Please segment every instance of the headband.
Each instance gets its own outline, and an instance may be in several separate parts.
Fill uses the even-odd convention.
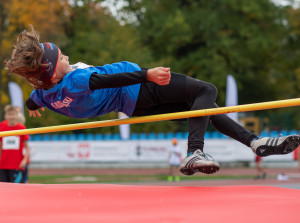
[[[51,82],[51,79],[55,71],[58,59],[58,48],[55,44],[47,42],[48,43],[40,43],[40,46],[44,53],[41,60],[41,64],[44,64],[48,66],[42,66],[40,70],[40,74],[41,74],[40,80],[45,83],[50,82]]]

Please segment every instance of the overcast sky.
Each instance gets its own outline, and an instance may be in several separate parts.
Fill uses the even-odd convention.
[[[271,0],[277,4],[284,6],[291,4],[292,1],[293,8],[294,7],[299,7],[300,0]]]

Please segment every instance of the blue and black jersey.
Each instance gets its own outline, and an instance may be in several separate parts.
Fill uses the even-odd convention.
[[[74,70],[66,75],[59,83],[50,89],[35,89],[32,93],[30,97],[26,102],[27,107],[31,110],[35,110],[41,107],[46,107],[56,112],[69,117],[78,118],[95,117],[103,115],[113,111],[116,112],[122,112],[129,116],[133,113],[140,89],[140,83],[147,82],[146,75],[147,70],[142,70],[138,65],[133,63],[124,61],[122,62],[93,67],[87,67],[83,69],[79,68]]]

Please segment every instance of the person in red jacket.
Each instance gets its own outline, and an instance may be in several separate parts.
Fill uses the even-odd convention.
[[[256,155],[255,157],[255,161],[257,173],[257,177],[256,175],[255,179],[265,179],[267,177],[267,173],[266,173],[261,165],[262,159],[262,157]]]
[[[29,149],[28,145],[29,135],[23,135],[21,136],[17,136],[1,137],[0,140],[0,182],[5,182],[24,183],[24,169],[28,161],[29,153]],[[4,115],[6,122],[2,122],[0,126],[0,131],[7,131],[14,130],[25,129],[26,127],[18,122],[18,112],[17,108],[11,105],[5,106],[5,115]],[[24,153],[22,152],[24,147]]]

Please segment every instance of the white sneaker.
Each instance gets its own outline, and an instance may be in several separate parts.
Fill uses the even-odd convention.
[[[250,146],[254,153],[261,157],[278,154],[287,154],[293,152],[300,144],[300,137],[297,135],[289,135],[291,136],[279,137],[265,137],[255,140],[252,141]]]
[[[200,150],[199,149],[195,151],[194,152],[194,153],[184,159],[183,160],[180,166],[180,172],[186,175],[192,175],[197,172],[201,172],[207,174],[212,174],[216,172],[220,169],[220,167],[219,163],[215,162],[212,160],[208,160],[208,156],[210,156],[205,154]]]

